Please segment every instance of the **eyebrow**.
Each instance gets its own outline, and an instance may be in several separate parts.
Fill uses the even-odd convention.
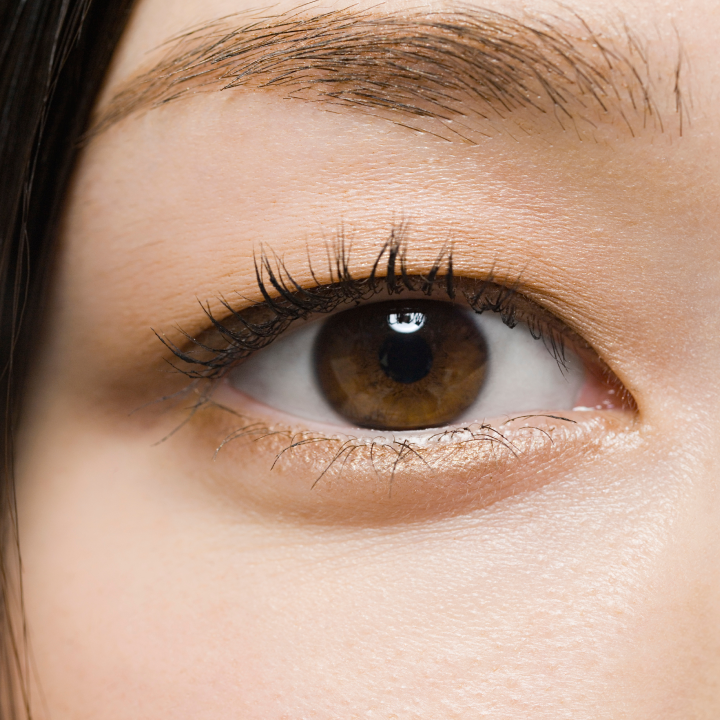
[[[633,136],[648,128],[665,131],[663,116],[669,106],[681,135],[684,110],[681,82],[682,55],[679,49],[671,72],[652,73],[645,44],[623,23],[620,33],[601,33],[579,16],[517,19],[494,11],[470,9],[428,13],[378,13],[374,10],[343,10],[307,15],[301,11],[266,17],[227,16],[172,38],[160,48],[161,58],[123,82],[97,114],[88,133],[89,138],[134,113],[155,108],[203,91],[234,89],[273,90],[291,98],[350,108],[426,133],[430,120],[445,139],[473,142],[473,126],[485,135],[499,122],[523,109],[536,118],[551,117],[563,130],[584,125],[591,130],[602,123],[621,123]],[[663,78],[659,91],[655,78]]]

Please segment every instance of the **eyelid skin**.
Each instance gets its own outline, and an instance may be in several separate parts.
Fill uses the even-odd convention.
[[[246,495],[243,501],[263,511],[320,522],[403,522],[481,507],[550,480],[568,457],[587,456],[606,448],[611,438],[618,446],[630,443],[637,409],[632,398],[582,338],[515,288],[496,284],[490,277],[480,280],[454,276],[452,253],[444,249],[425,275],[409,274],[405,246],[392,235],[366,277],[354,279],[342,247],[337,251],[335,283],[303,287],[282,267],[263,254],[257,264],[258,291],[265,301],[237,311],[225,300],[222,304],[228,315],[219,321],[207,307],[210,328],[180,346],[160,337],[176,358],[176,367],[190,377],[188,389],[193,395],[192,426],[202,439],[228,492]],[[565,343],[579,353],[597,381],[617,388],[617,406],[604,411],[537,412],[421,432],[405,433],[372,433],[319,425],[284,416],[247,397],[239,407],[225,378],[229,370],[285,333],[294,324],[383,298],[408,296],[440,298],[462,303],[481,312],[497,312],[509,327],[524,322],[562,366]],[[242,480],[232,480],[242,466]]]
[[[579,461],[587,467],[612,459],[618,463],[644,441],[632,415],[623,411],[565,412],[558,415],[534,414],[437,432],[427,441],[417,443],[417,437],[358,437],[350,433],[313,431],[275,421],[259,403],[245,402],[242,415],[224,402],[222,391],[216,400],[205,401],[192,418],[191,430],[200,444],[202,461],[198,461],[198,446],[178,449],[189,467],[232,503],[259,515],[287,521],[344,526],[420,522],[480,510],[517,495],[532,492],[577,471]],[[213,472],[208,476],[205,462],[213,457]]]
[[[448,301],[461,300],[477,313],[489,311],[499,314],[510,329],[519,322],[527,324],[533,336],[543,341],[558,363],[562,363],[563,345],[566,340],[582,351],[592,352],[587,342],[565,324],[520,291],[521,279],[505,284],[495,282],[493,270],[481,279],[455,276],[452,250],[444,246],[425,275],[413,274],[408,269],[407,246],[404,237],[405,227],[392,228],[389,238],[381,247],[366,277],[355,278],[350,269],[349,251],[341,241],[333,247],[334,257],[328,257],[329,281],[320,282],[311,264],[308,271],[315,284],[304,288],[281,261],[264,253],[256,260],[255,274],[262,302],[237,310],[225,299],[221,300],[224,317],[219,320],[209,306],[202,306],[210,325],[194,337],[184,332],[185,344],[178,344],[161,335],[157,336],[181,363],[177,368],[192,378],[218,378],[227,368],[266,346],[298,320],[307,320],[313,315],[325,315],[379,298],[381,293],[388,297],[410,293],[417,297],[441,296]]]

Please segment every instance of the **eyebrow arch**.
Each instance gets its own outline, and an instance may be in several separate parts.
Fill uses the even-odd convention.
[[[646,48],[624,23],[620,32],[608,35],[595,30],[579,16],[517,19],[498,12],[474,8],[441,12],[377,14],[377,10],[340,10],[313,15],[301,10],[269,17],[227,16],[172,38],[159,49],[162,57],[124,82],[96,115],[87,137],[92,137],[131,114],[157,107],[202,91],[238,88],[277,90],[284,96],[352,108],[423,132],[428,131],[427,121],[433,121],[444,139],[473,142],[471,126],[492,129],[494,124],[523,109],[536,118],[551,117],[564,129],[620,122],[633,136],[648,128],[664,132],[661,108],[670,107],[682,135],[683,97],[681,90],[682,55],[679,49],[674,70],[661,75],[666,86],[659,103]]]

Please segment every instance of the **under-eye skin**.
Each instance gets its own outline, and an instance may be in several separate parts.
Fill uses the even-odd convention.
[[[497,425],[519,415],[613,410],[633,411],[633,398],[587,344],[567,326],[514,288],[495,283],[492,278],[474,279],[454,276],[451,255],[443,253],[426,275],[410,274],[406,269],[404,248],[392,238],[383,248],[368,277],[352,278],[340,248],[333,282],[302,288],[285,269],[264,256],[256,268],[259,290],[265,301],[237,311],[224,301],[225,317],[219,320],[206,308],[212,326],[181,348],[165,341],[180,362],[175,365],[192,379],[200,398],[198,405],[215,401],[221,384],[221,404],[244,416],[263,414],[269,425],[369,437],[388,432],[391,437],[428,430],[437,438],[437,429]]]

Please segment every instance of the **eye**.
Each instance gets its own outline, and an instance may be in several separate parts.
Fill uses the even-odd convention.
[[[192,380],[176,397],[195,393],[188,418],[197,417],[201,440],[211,446],[228,488],[255,507],[327,522],[404,521],[485,506],[519,490],[537,487],[555,477],[553,460],[589,457],[599,437],[632,430],[638,409],[632,396],[594,350],[576,331],[533,299],[534,290],[511,278],[458,276],[446,251],[422,274],[408,272],[404,246],[391,238],[371,265],[352,275],[348,253],[340,242],[328,268],[316,274],[311,264],[303,280],[293,277],[282,263],[263,255],[255,267],[260,301],[237,309],[227,300],[202,305],[209,324],[199,335],[184,334],[183,347],[158,335],[174,357],[173,366]],[[533,459],[532,472],[523,474],[523,461]]]
[[[570,332],[538,310],[534,315],[524,306],[527,322],[517,321],[517,312],[480,312],[458,303],[426,299],[394,300],[374,302],[338,312],[325,319],[313,320],[277,339],[272,345],[254,355],[227,374],[231,387],[274,411],[328,425],[398,432],[467,424],[527,412],[574,410],[579,407],[610,408],[617,406],[616,384],[606,379],[580,342],[574,343]]]

